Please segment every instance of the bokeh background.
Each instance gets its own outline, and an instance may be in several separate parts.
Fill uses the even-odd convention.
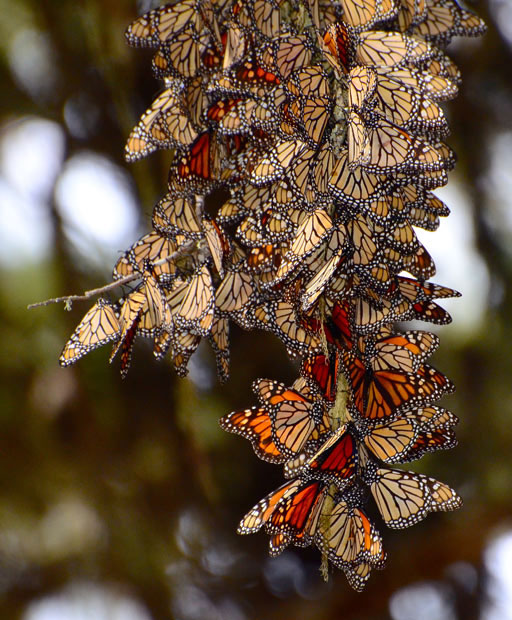
[[[167,363],[155,363],[149,346],[137,342],[131,372],[122,382],[116,364],[108,365],[108,350],[100,349],[67,370],[56,363],[63,344],[91,303],[76,303],[68,313],[61,304],[27,311],[29,303],[103,285],[119,253],[147,230],[153,203],[164,193],[168,153],[128,166],[122,159],[127,134],[160,89],[150,72],[150,51],[128,49],[122,35],[127,24],[149,6],[132,0],[0,0],[0,369],[0,618],[10,620],[270,620],[277,619],[504,620],[512,618],[512,389],[512,3],[508,0],[483,0],[473,6],[487,21],[490,30],[483,39],[453,42],[451,52],[463,71],[464,81],[459,98],[446,107],[453,131],[449,141],[460,157],[448,187],[438,192],[453,211],[437,232],[421,236],[439,266],[435,281],[462,290],[463,297],[446,305],[455,320],[441,331],[442,345],[433,362],[457,383],[457,393],[442,402],[460,417],[458,448],[424,458],[412,467],[453,484],[465,498],[464,508],[456,513],[436,514],[408,531],[383,531],[389,558],[387,570],[374,573],[363,595],[352,592],[341,574],[334,574],[326,585],[320,578],[318,552],[294,549],[273,560],[266,556],[266,536],[238,537],[234,531],[241,515],[282,480],[280,469],[257,460],[246,440],[222,432],[216,420],[230,410],[255,404],[250,385],[257,376],[293,381],[295,370],[278,341],[267,334],[232,331],[232,379],[221,388],[216,381],[211,350],[201,347],[185,380],[178,379]]]

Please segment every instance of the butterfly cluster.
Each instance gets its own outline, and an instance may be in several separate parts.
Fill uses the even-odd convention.
[[[291,387],[263,378],[254,384],[259,406],[222,417],[220,426],[249,440],[259,458],[284,466],[285,484],[259,502],[240,522],[240,534],[264,529],[270,536],[270,553],[277,556],[287,545],[317,545],[324,559],[343,570],[354,589],[362,590],[373,568],[382,568],[386,556],[378,530],[368,514],[367,502],[374,502],[386,526],[403,529],[423,519],[429,512],[456,509],[462,501],[450,487],[429,477],[391,467],[417,459],[426,452],[453,447],[456,416],[432,404],[454,389],[448,378],[425,362],[439,344],[436,335],[426,331],[400,331],[395,323],[414,319],[443,325],[452,319],[435,300],[458,295],[456,291],[427,281],[435,274],[434,262],[415,234],[415,227],[434,231],[450,210],[432,191],[445,184],[456,157],[444,140],[449,130],[440,103],[456,96],[461,75],[444,50],[453,37],[482,35],[484,23],[453,0],[182,0],[150,11],[130,25],[126,33],[129,45],[154,48],[152,68],[165,87],[129,135],[124,155],[132,162],[162,148],[173,152],[165,196],[153,207],[152,229],[121,256],[114,268],[113,280],[137,282],[117,302],[101,298],[87,313],[64,348],[60,364],[69,365],[99,346],[113,341],[112,358],[120,351],[122,374],[127,372],[135,337],[152,338],[156,358],[169,354],[179,375],[186,374],[188,361],[203,337],[208,339],[215,351],[220,380],[227,379],[229,368],[229,324],[233,321],[245,329],[264,329],[279,337],[292,357],[300,359],[300,376]],[[219,189],[230,194],[220,208],[214,205]]]

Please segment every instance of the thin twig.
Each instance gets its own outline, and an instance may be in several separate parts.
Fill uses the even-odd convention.
[[[49,299],[44,301],[31,304],[26,307],[32,309],[37,307],[49,305],[55,303],[65,302],[67,305],[74,301],[80,301],[89,299],[94,296],[111,290],[118,287],[129,283],[140,278],[140,273],[133,273],[96,289],[85,291],[83,295],[72,295]],[[159,266],[171,261],[174,261],[189,253],[196,244],[196,240],[190,240],[184,244],[173,253],[166,257],[154,262],[152,266]]]

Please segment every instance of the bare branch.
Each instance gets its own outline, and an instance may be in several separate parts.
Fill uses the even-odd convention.
[[[66,309],[70,309],[71,305],[73,301],[82,301],[124,285],[140,278],[140,274],[136,272],[115,281],[98,288],[86,291],[81,295],[72,295],[49,299],[44,301],[34,303],[27,306],[27,310],[56,303],[64,302],[66,305]],[[191,252],[196,244],[196,240],[190,240],[182,245],[173,253],[166,257],[154,262],[152,266],[159,266],[178,259]]]

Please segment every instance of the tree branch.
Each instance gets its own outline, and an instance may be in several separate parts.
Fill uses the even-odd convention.
[[[98,288],[86,291],[81,295],[70,295],[46,300],[27,305],[27,309],[31,309],[56,303],[64,302],[66,305],[66,309],[70,309],[73,301],[80,301],[89,299],[94,296],[111,290],[119,286],[127,284],[141,277],[139,273],[134,273],[126,276],[115,281]],[[196,244],[196,240],[190,240],[184,244],[173,253],[166,257],[154,262],[152,266],[159,266],[168,262],[176,260],[189,253],[193,249]]]

